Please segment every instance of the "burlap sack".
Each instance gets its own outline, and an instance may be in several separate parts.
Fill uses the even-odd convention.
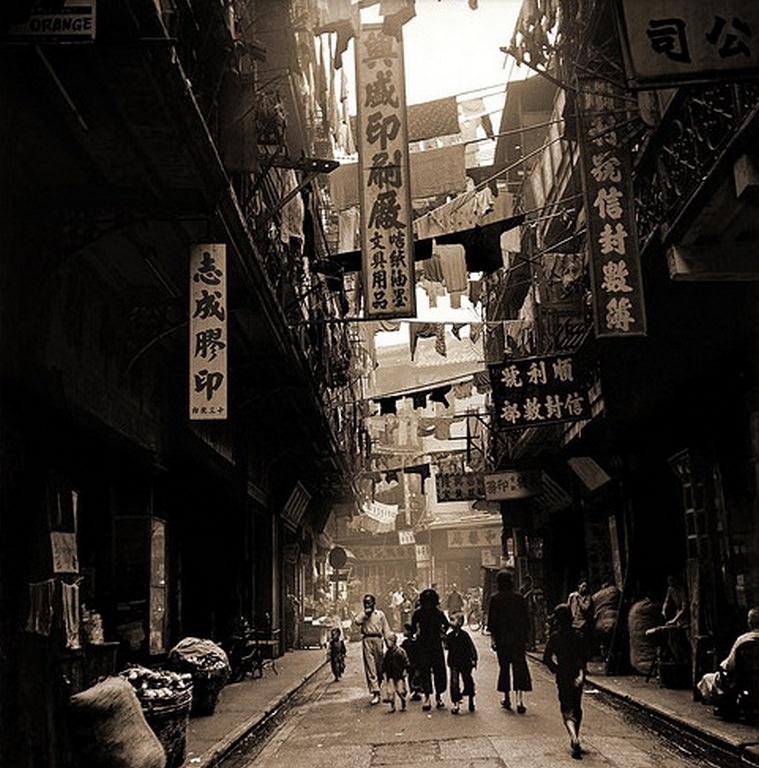
[[[112,676],[71,697],[69,701],[69,716],[71,743],[77,768],[166,768],[166,758],[163,746],[147,722],[134,689],[129,682],[120,677]]]

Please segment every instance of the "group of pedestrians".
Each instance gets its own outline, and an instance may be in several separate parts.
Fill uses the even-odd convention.
[[[462,610],[447,616],[440,607],[440,599],[436,590],[428,588],[419,593],[416,607],[404,629],[404,639],[400,644],[384,612],[376,607],[376,598],[370,594],[364,595],[363,612],[353,619],[361,635],[363,665],[372,706],[385,699],[393,712],[399,704],[401,711],[406,709],[408,699],[422,701],[422,711],[431,711],[433,694],[436,710],[445,708],[443,697],[450,681],[451,712],[458,715],[463,700],[467,696],[469,712],[475,711],[475,687],[473,672],[477,665],[477,651],[471,638],[463,627],[464,617]]]
[[[442,611],[437,590],[429,588],[421,591],[400,642],[385,613],[377,607],[375,597],[367,593],[363,599],[363,612],[354,617],[353,622],[361,636],[362,661],[372,706],[386,701],[392,712],[406,709],[409,700],[422,702],[421,710],[445,709],[444,694],[449,690],[452,714],[459,714],[463,701],[468,698],[468,711],[475,712],[475,676],[478,660],[477,648],[464,626],[464,610]],[[505,569],[498,573],[496,581],[497,590],[489,599],[486,626],[498,664],[497,690],[502,694],[501,706],[521,714],[527,711],[524,694],[533,690],[526,654],[530,638],[530,621],[526,598],[516,589],[513,572]],[[555,677],[562,720],[569,736],[571,757],[581,759],[580,728],[582,717],[582,695],[588,657],[587,636],[573,624],[573,612],[568,602],[554,608],[551,629],[543,654],[543,661]],[[337,628],[331,637],[329,654],[335,679],[339,681],[344,669],[345,645]]]

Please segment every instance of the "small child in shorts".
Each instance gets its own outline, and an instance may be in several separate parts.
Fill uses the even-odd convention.
[[[400,707],[402,711],[406,709],[406,699],[407,691],[406,676],[409,664],[405,650],[397,645],[397,639],[395,635],[390,635],[386,641],[387,648],[384,655],[382,667],[383,681],[383,698],[389,704],[392,712],[396,711],[396,695],[400,701]]]
[[[339,681],[345,670],[345,665],[346,647],[341,635],[341,630],[335,626],[330,633],[330,638],[328,646],[328,656],[331,668],[335,681]]]

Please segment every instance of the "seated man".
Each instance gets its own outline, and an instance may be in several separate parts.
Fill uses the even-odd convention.
[[[716,672],[706,673],[699,682],[697,688],[704,702],[714,704],[717,714],[734,717],[740,715],[740,700],[746,697],[753,698],[753,706],[756,707],[759,696],[759,607],[752,607],[747,614],[748,631],[740,635],[735,641],[727,657],[719,664]]]

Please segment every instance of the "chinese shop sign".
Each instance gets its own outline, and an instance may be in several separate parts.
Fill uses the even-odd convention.
[[[626,70],[630,88],[669,87],[687,82],[715,80],[727,74],[746,74],[759,71],[759,4],[754,0],[666,0],[621,0],[622,39]]]
[[[483,475],[479,473],[455,474],[440,473],[435,476],[437,500],[443,502],[480,499],[484,498],[484,482]]]
[[[360,562],[365,563],[375,561],[398,560],[409,560],[415,558],[416,553],[412,546],[386,545],[381,546],[352,546],[351,551],[355,559]]]
[[[616,98],[609,84],[598,80],[583,81],[578,98],[579,108],[580,147],[583,166],[583,187],[587,220],[590,271],[595,333],[597,337],[641,336],[646,334],[646,319],[643,298],[639,246],[635,221],[632,167],[629,149],[616,125],[618,115],[624,111],[622,102]]]
[[[219,420],[227,418],[227,344],[226,289],[226,246],[222,244],[201,244],[192,246],[190,257],[190,340],[190,379],[189,416],[191,420]]]
[[[356,43],[357,119],[357,139],[360,171],[361,233],[362,268],[366,317],[375,318],[411,317],[416,315],[412,220],[402,37],[384,34],[381,25],[364,25]]]
[[[521,428],[542,426],[563,422],[590,419],[591,415],[588,391],[589,374],[584,370],[578,370],[575,359],[570,355],[515,360],[489,366],[496,423],[499,428]]]
[[[539,471],[508,470],[485,475],[485,499],[490,500],[508,500],[528,498],[537,495],[542,489],[542,477]]]
[[[449,530],[447,533],[447,544],[449,548],[487,548],[500,543],[501,533],[500,525],[499,527],[482,528],[471,528],[467,530]]]

